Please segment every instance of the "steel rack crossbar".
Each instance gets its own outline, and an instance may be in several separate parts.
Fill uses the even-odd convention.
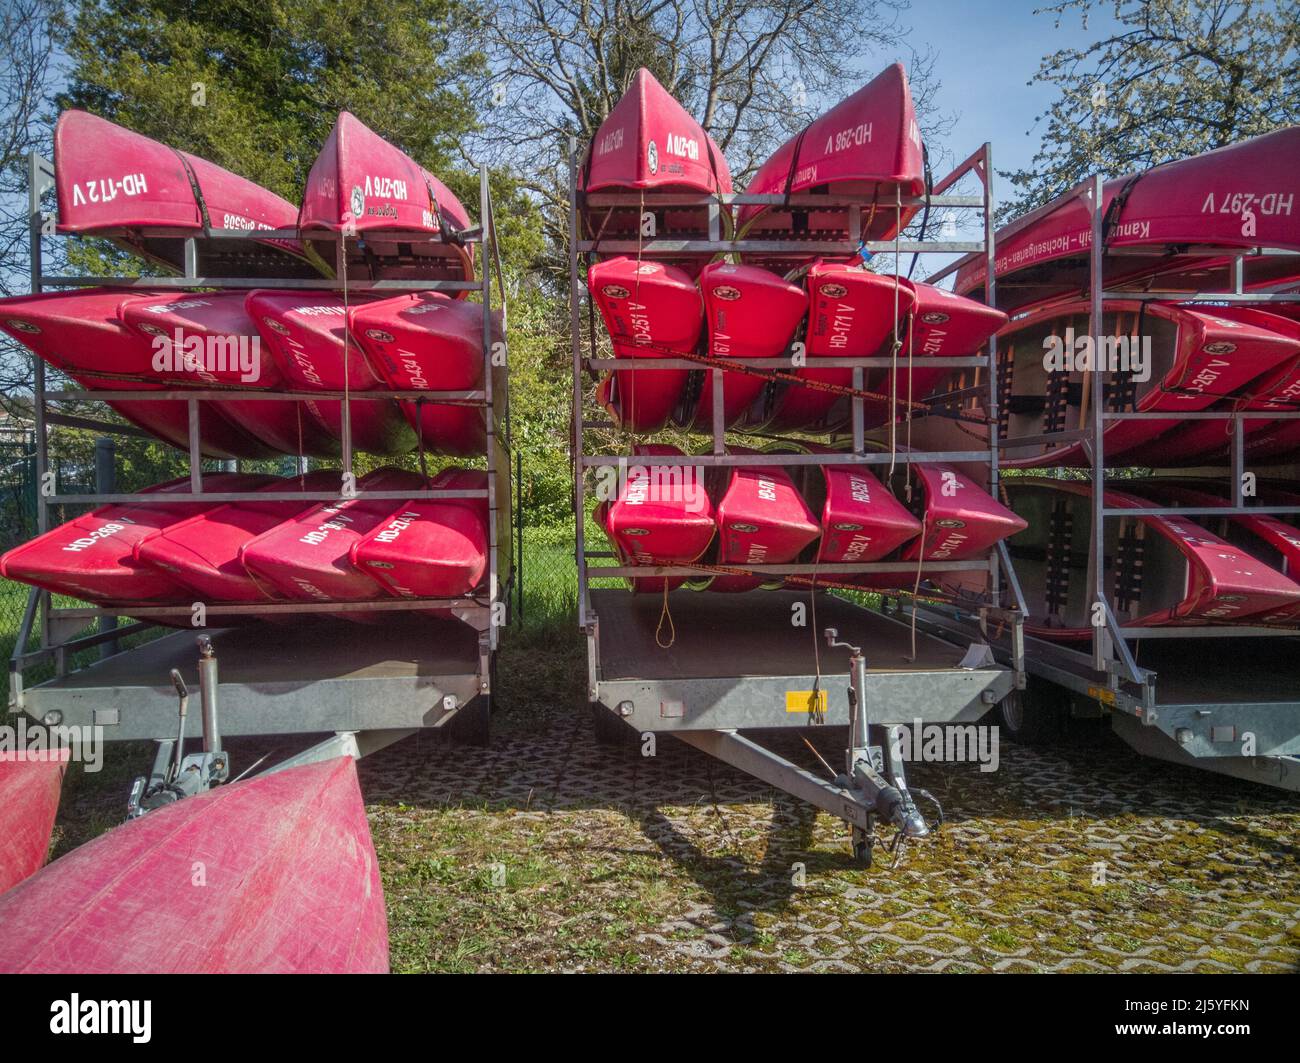
[[[1004,547],[964,561],[878,562],[852,565],[758,564],[739,566],[759,576],[825,579],[872,572],[903,574],[907,581],[940,571],[986,573],[988,590],[970,603],[963,622],[939,636],[914,631],[909,618],[832,595],[778,589],[731,595],[677,589],[663,594],[635,594],[592,584],[660,575],[709,580],[716,572],[693,565],[633,566],[586,543],[589,469],[667,464],[711,469],[836,465],[884,466],[946,461],[980,463],[997,490],[999,460],[996,432],[982,449],[885,453],[867,448],[864,395],[849,395],[851,448],[832,457],[816,454],[728,454],[723,409],[725,371],[686,358],[599,358],[594,336],[584,340],[584,305],[591,310],[582,267],[591,254],[689,252],[851,255],[860,250],[926,254],[978,251],[993,258],[992,156],[986,144],[933,188],[929,205],[981,211],[984,238],[977,242],[907,240],[861,243],[866,204],[854,197],[580,192],[577,144],[570,139],[569,275],[575,542],[579,626],[587,641],[589,693],[598,735],[617,742],[634,733],[669,733],[850,823],[855,856],[869,861],[877,823],[891,824],[908,837],[927,833],[926,821],[907,786],[902,751],[905,727],[918,721],[971,725],[1025,682],[1020,666],[994,663],[985,644],[985,627],[996,622],[1020,641],[1023,599]],[[668,458],[588,452],[587,431],[612,425],[587,415],[587,372],[636,371],[668,367],[712,374],[713,402],[709,452]],[[679,204],[708,207],[709,239],[589,240],[582,236],[586,210],[632,205],[647,211]],[[849,239],[845,242],[723,239],[723,212],[741,204],[844,212]],[[824,723],[849,727],[843,772],[828,779],[803,768],[741,731],[772,728],[816,740]],[[866,369],[906,367],[907,354],[897,358],[854,356],[817,359],[817,366],[851,369],[853,390],[863,392]],[[996,339],[982,355],[927,359],[926,364],[944,368],[986,368],[996,362]],[[961,196],[945,193],[967,173],[980,180],[981,195]],[[996,374],[988,373],[981,392],[997,410]],[[923,206],[927,199],[899,199],[877,209]],[[775,359],[737,359],[737,363],[773,369]]]
[[[1093,625],[1086,649],[1030,635],[1024,639],[1024,663],[1033,680],[1024,696],[1025,711],[1043,711],[1040,681],[1066,688],[1075,711],[1109,711],[1115,733],[1143,754],[1288,789],[1300,790],[1300,666],[1295,630],[1258,625],[1205,623],[1194,626],[1139,626],[1123,623],[1106,588],[1105,521],[1120,518],[1165,517],[1299,516],[1300,506],[1249,504],[1246,494],[1246,422],[1300,420],[1300,412],[1227,409],[1172,414],[1108,411],[1105,402],[1106,372],[1086,373],[1091,408],[1081,431],[1002,440],[1003,448],[1082,439],[1089,450],[1091,484],[1124,487],[1124,480],[1107,480],[1106,425],[1125,420],[1226,421],[1230,427],[1226,471],[1232,490],[1227,506],[1178,506],[1117,507],[1105,505],[1104,491],[1093,489],[1087,566],[1090,593],[1102,623]],[[1245,261],[1265,255],[1296,255],[1289,250],[1178,246],[1181,254],[1191,250],[1231,260],[1229,290],[1197,292],[1132,292],[1105,288],[1104,257],[1118,253],[1167,254],[1171,248],[1117,249],[1104,246],[1103,180],[1098,174],[1066,193],[1086,201],[1091,220],[1088,299],[1090,335],[1100,335],[1105,305],[1114,300],[1157,300],[1189,305],[1298,303],[1300,291],[1244,291]],[[930,621],[944,622],[942,606],[926,605],[922,610]],[[994,643],[999,660],[1009,659],[1007,645]],[[985,264],[990,285],[994,281],[992,261]]]
[[[493,327],[495,298],[505,324],[505,295],[487,167],[479,167],[480,225],[452,236],[476,258],[477,280],[372,276],[347,280],[348,255],[376,240],[403,245],[399,255],[381,257],[379,269],[407,269],[404,258],[428,244],[445,242],[440,234],[393,232],[354,235],[314,230],[149,230],[150,235],[180,240],[184,267],[175,275],[159,277],[66,277],[44,273],[42,239],[54,229],[55,215],[43,209],[43,198],[55,185],[53,164],[34,152],[28,158],[31,290],[96,286],[165,289],[478,292],[482,304],[483,386],[452,391],[382,390],[355,392],[306,392],[202,387],[130,392],[131,379],[119,391],[47,388],[44,361],[33,355],[37,479],[47,482],[50,426],[63,425],[131,435],[145,434],[138,428],[50,412],[52,403],[114,400],[187,402],[191,494],[162,496],[114,492],[111,450],[93,494],[37,493],[38,531],[48,531],[51,506],[172,503],[196,496],[212,502],[335,502],[353,500],[486,499],[489,517],[487,571],[477,594],[447,599],[382,598],[368,601],[201,603],[203,617],[314,615],[313,624],[216,628],[170,634],[132,649],[121,650],[121,640],[153,630],[152,619],[191,625],[192,605],[55,608],[47,591],[31,590],[10,664],[10,710],[69,725],[102,725],[110,739],[164,738],[175,733],[175,703],[167,673],[173,665],[190,674],[195,634],[202,630],[223,659],[221,690],[226,734],[365,732],[345,744],[345,752],[377,748],[420,727],[443,726],[460,713],[467,736],[484,738],[501,627],[507,620],[516,578],[507,349]],[[202,402],[335,400],[341,403],[341,474],[353,471],[351,403],[378,398],[482,407],[487,441],[480,457],[488,472],[486,489],[428,489],[419,491],[239,492],[205,490],[199,423]],[[277,239],[334,251],[336,277],[214,276],[198,270],[209,241],[264,241]],[[421,613],[437,613],[409,626],[349,623],[341,615]],[[27,687],[25,669],[53,661],[55,678]],[[102,659],[78,668],[77,654],[97,646]],[[128,230],[102,230],[93,236],[128,235]],[[141,621],[117,626],[123,614]],[[98,617],[101,630],[82,633]]]

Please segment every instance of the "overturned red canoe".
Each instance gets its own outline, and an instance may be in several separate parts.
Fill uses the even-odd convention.
[[[704,130],[644,67],[633,76],[632,83],[601,125],[588,148],[578,178],[580,193],[632,191],[689,192],[711,195],[732,193],[731,179],[723,153]],[[657,207],[653,202],[632,207],[594,208],[583,205],[581,212],[588,238],[594,241],[638,239],[708,240],[709,236],[708,206]],[[648,256],[675,265],[693,276],[713,255],[687,252]],[[730,238],[731,211],[721,210],[719,236]],[[645,229],[644,214],[653,215],[653,233]]]
[[[396,598],[451,598],[466,595],[479,585],[486,571],[489,547],[488,530],[489,513],[487,499],[427,499],[407,501],[351,544],[349,557],[352,565]],[[429,483],[431,488],[445,490],[487,490],[487,474],[481,471],[451,468],[443,470]]]
[[[352,303],[366,303],[365,297],[350,296],[346,306],[343,294],[265,290],[250,291],[245,305],[280,372],[297,391],[348,391],[353,449],[391,456],[408,452],[416,446],[416,436],[396,402],[390,399],[364,399],[364,392],[384,388],[384,383],[349,334],[346,314]],[[342,401],[321,400],[304,403],[334,438],[342,439]]]
[[[619,257],[594,264],[588,271],[588,287],[612,340],[615,358],[665,357],[694,352],[703,326],[703,307],[700,294],[692,279],[680,269],[659,263]],[[673,369],[619,370],[602,379],[597,398],[621,427],[634,431],[656,431],[664,426],[672,414],[690,371]]]
[[[702,271],[699,279],[708,330],[708,355],[723,359],[756,358],[776,359],[785,354],[809,305],[805,290],[761,268],[713,262]],[[762,377],[731,371],[723,373],[723,425],[732,427],[744,416],[766,386]],[[713,372],[706,369],[691,374],[683,400],[685,427],[711,432],[713,415]]]
[[[471,227],[470,217],[460,202],[438,178],[346,111],[342,112],[308,175],[298,219],[300,227],[306,234],[316,230],[366,236],[367,251],[349,259],[349,276],[465,281],[474,279],[473,259],[459,234]]]
[[[915,298],[913,289],[897,278],[846,265],[818,262],[808,268],[805,284],[811,296],[805,349],[810,367],[821,357],[866,357],[875,355],[895,333],[903,337]],[[780,386],[764,427],[776,431],[798,429],[827,430],[843,420],[848,408],[842,395],[790,383]],[[852,385],[852,368],[817,369],[809,368],[797,371],[801,379],[846,387]]]
[[[43,750],[0,751],[0,855],[0,895],[37,872],[44,864],[48,855],[63,780],[69,757],[69,750],[56,748]]]
[[[485,362],[482,306],[456,301],[434,291],[407,294],[350,308],[349,321],[352,337],[366,354],[370,363],[392,390],[465,391],[482,387]],[[404,402],[400,404],[408,421],[419,433],[425,447],[439,453],[470,455],[482,452],[486,442],[486,427],[482,408],[444,403]],[[494,319],[493,344],[499,339],[500,317]]]
[[[692,564],[701,558],[714,538],[715,512],[698,467],[669,463],[650,465],[629,465],[621,471],[617,498],[599,504],[595,514],[621,564],[631,566],[675,566]],[[627,580],[633,592],[659,592],[680,588],[686,581],[685,577],[642,577]],[[635,446],[633,453],[638,456],[682,457],[682,450],[664,443]]]
[[[916,214],[916,206],[896,207],[896,200],[921,196],[925,188],[921,138],[903,65],[894,64],[852,95],[838,103],[777,150],[758,170],[744,192],[754,195],[822,194],[855,200],[863,209],[861,240],[889,239]],[[794,208],[779,206],[742,206],[738,212],[737,225],[743,238],[849,242],[849,210]],[[798,267],[817,255],[760,252],[744,254],[744,260],[783,273]],[[845,259],[855,254],[856,248],[846,246]]]
[[[1238,393],[1262,375],[1273,372],[1300,354],[1300,343],[1277,333],[1217,315],[1213,307],[1195,310],[1185,306],[1117,301],[1108,304],[1100,345],[1089,343],[1088,303],[1080,302],[1045,308],[1012,322],[999,337],[1000,438],[1009,441],[1021,436],[1058,433],[1086,427],[1090,419],[1091,383],[1090,366],[1094,360],[1107,366],[1106,410],[1169,413],[1169,418],[1107,422],[1104,432],[1107,462],[1119,459],[1134,465],[1149,464],[1146,447],[1161,434],[1180,427],[1179,414],[1206,410]],[[1050,444],[1006,448],[1005,464],[1012,467],[1079,466],[1090,461],[1081,441],[1054,447]],[[983,441],[987,431],[975,421],[960,422],[962,430]],[[1085,372],[1076,368],[1084,358]]]
[[[0,559],[0,575],[57,593],[104,605],[186,602],[189,592],[169,575],[136,560],[133,550],[163,530],[211,508],[211,504],[186,500],[191,488],[187,477],[148,488],[143,493],[176,496],[175,504],[113,504],[97,508],[5,553]],[[251,491],[277,480],[268,476],[217,473],[204,476],[205,491]]]
[[[1261,622],[1261,617],[1300,607],[1300,585],[1188,518],[1138,516],[1107,520],[1104,549],[1106,561],[1105,588],[1116,617],[1124,625],[1155,626]],[[1091,484],[1034,477],[1010,477],[1002,481],[1015,512],[1028,522],[1026,528],[1007,544],[1029,609],[1025,628],[1040,637],[1075,640],[1092,637],[1093,599],[1087,561],[1089,551]],[[1151,504],[1125,492],[1106,490],[1104,501],[1111,508],[1151,508]]]
[[[350,498],[311,506],[243,544],[238,555],[240,563],[262,585],[270,588],[279,597],[291,600],[349,601],[374,599],[383,596],[382,588],[365,572],[357,568],[350,558],[352,547],[404,506],[402,500],[389,500]],[[417,473],[391,468],[380,468],[357,480],[358,491],[422,491],[427,481]]]
[[[789,475],[779,466],[738,466],[723,470],[713,486],[718,532],[716,563],[725,566],[744,567],[749,565],[793,563],[821,534],[820,526]],[[707,590],[721,592],[740,592],[764,586],[778,586],[783,582],[780,576],[717,575],[707,582]],[[734,446],[729,453],[751,455],[758,452]]]
[[[188,408],[184,401],[112,400],[111,391],[162,391],[152,364],[153,350],[123,324],[118,314],[119,306],[138,295],[118,289],[95,288],[66,293],[47,293],[0,300],[0,328],[83,388],[104,393],[110,407],[122,417],[175,447],[189,449]],[[223,415],[221,402],[200,403],[200,440],[203,456],[221,459],[267,457],[274,453],[263,443],[242,430]],[[161,297],[162,293],[152,293],[149,298]]]
[[[54,147],[59,232],[83,235],[105,235],[129,252],[180,272],[184,270],[184,238],[175,229],[199,236],[211,230],[291,230],[297,226],[297,212],[293,205],[258,185],[194,155],[182,152],[84,111],[68,110],[61,115],[55,129]],[[321,271],[295,239],[246,240],[209,238],[198,242],[198,276],[321,276]]]
[[[388,932],[382,884],[353,760],[345,757],[261,775],[177,802],[124,824],[72,851],[0,898],[0,970],[9,973],[387,973]]]
[[[162,572],[207,603],[264,602],[276,597],[273,589],[257,581],[240,562],[240,551],[246,543],[316,503],[291,501],[247,501],[222,504],[170,525],[135,546],[134,560]],[[322,470],[299,477],[274,480],[258,490],[265,492],[320,492],[340,490],[340,473]]]
[[[245,307],[246,295],[242,292],[176,293],[124,302],[118,312],[124,324],[150,346],[154,371],[165,381],[210,388],[285,390],[285,381],[274,360],[263,352],[261,338]],[[245,432],[279,453],[326,458],[339,454],[340,445],[305,403],[231,398],[220,403],[221,414]]]
[[[1142,173],[1106,181],[1103,192],[1106,249],[1148,248],[1169,253],[1148,256],[1104,255],[1103,276],[1108,290],[1131,286],[1166,291],[1222,290],[1232,282],[1224,249],[1275,248],[1300,251],[1300,211],[1295,211],[1296,174],[1300,164],[1300,126],[1293,126],[1193,157],[1160,165]],[[1004,227],[996,235],[997,306],[1010,312],[1049,300],[1074,297],[1088,288],[1091,217],[1085,197],[1066,194]],[[1245,259],[1248,281],[1258,283],[1295,273],[1294,258],[1264,255]],[[955,282],[956,292],[978,296],[984,289],[988,266],[983,253],[964,258]]]

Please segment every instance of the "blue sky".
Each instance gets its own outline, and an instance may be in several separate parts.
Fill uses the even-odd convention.
[[[936,70],[942,86],[938,102],[941,108],[960,117],[946,144],[956,161],[965,157],[987,139],[993,146],[995,169],[1016,170],[1029,165],[1040,141],[1035,120],[1055,98],[1052,86],[1027,86],[1046,54],[1101,37],[1114,25],[1109,5],[1100,5],[1089,14],[1089,29],[1082,33],[1079,13],[1070,11],[1056,29],[1054,15],[1032,13],[1041,4],[1028,0],[911,0],[911,8],[902,18],[912,26],[910,41],[917,48],[929,43],[938,54]]]

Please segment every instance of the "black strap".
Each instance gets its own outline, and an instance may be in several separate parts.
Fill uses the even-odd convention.
[[[202,225],[205,235],[210,233],[212,226],[206,203],[199,183],[191,165],[182,152],[176,148],[172,148],[181,164],[191,188],[192,194],[200,211]]]

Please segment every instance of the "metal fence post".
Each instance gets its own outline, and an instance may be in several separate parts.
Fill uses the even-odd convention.
[[[101,494],[109,494],[115,492],[115,442],[111,437],[101,436],[95,441],[95,491]],[[119,640],[113,639],[100,645],[100,655],[101,659],[116,655],[120,650]],[[100,632],[114,631],[118,626],[118,617],[105,615],[100,618]]]

